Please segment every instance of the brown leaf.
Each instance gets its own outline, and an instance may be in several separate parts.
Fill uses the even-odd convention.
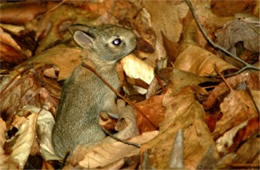
[[[247,23],[243,21],[237,19],[232,21],[225,25],[223,29],[216,33],[217,39],[217,43],[222,46],[226,49],[231,51],[232,53],[236,54],[236,43],[241,42],[243,42],[243,46],[247,49],[253,52],[258,52],[259,54],[259,32],[257,32],[257,26],[252,24]]]
[[[250,119],[247,124],[247,126],[242,129],[240,129],[235,137],[234,141],[238,144],[245,140],[249,138],[258,132],[259,132],[260,128],[259,117],[255,117],[251,119]]]
[[[196,167],[202,157],[207,151],[211,145],[215,146],[207,126],[204,122],[204,118],[205,114],[201,105],[195,100],[193,92],[190,88],[183,88],[179,93],[173,96],[170,90],[165,94],[164,99],[164,105],[166,108],[166,118],[162,123],[160,127],[160,131],[159,135],[149,142],[142,147],[142,154],[144,151],[148,151],[150,158],[149,158],[152,166],[161,169],[168,167],[169,157],[172,145],[178,130],[181,129],[183,130],[184,138],[184,159],[185,168],[192,169]]]
[[[12,119],[12,115],[16,113],[16,111],[20,109],[25,105],[29,105],[40,106],[45,105],[51,110],[55,112],[55,108],[57,104],[57,97],[56,93],[61,93],[56,81],[50,79],[49,78],[47,82],[42,76],[44,67],[36,67],[34,72],[29,71],[26,67],[20,67],[22,68],[17,68],[13,71],[3,77],[1,82],[1,86],[0,99],[1,99],[0,106],[0,110],[3,115],[2,116],[8,121]],[[42,83],[47,87],[41,87],[40,83]],[[50,83],[53,86],[49,86]]]
[[[128,145],[118,141],[108,142],[106,140],[100,144],[95,146],[88,149],[84,149],[83,150],[84,146],[76,148],[75,154],[73,159],[77,159],[77,154],[82,154],[84,155],[84,159],[80,160],[78,164],[80,167],[85,168],[93,168],[102,167],[126,157],[129,157],[134,155],[138,155],[140,149],[130,145]],[[131,142],[138,144],[142,144],[148,142],[158,134],[158,131],[154,131],[152,132],[148,132],[141,135],[133,138],[128,141]],[[78,152],[85,152],[83,153],[76,153]]]
[[[165,109],[162,102],[163,96],[164,95],[159,95],[161,96],[153,96],[148,99],[143,101],[136,104],[146,115],[158,128],[160,124],[164,119],[165,115]],[[140,133],[155,130],[153,126],[145,119],[144,119],[142,115],[137,111],[136,113],[136,117],[139,130]]]
[[[179,92],[182,88],[189,86],[195,86],[200,84],[201,83],[214,81],[214,79],[211,79],[200,76],[197,75],[189,72],[184,71],[174,68],[167,68],[160,70],[159,74],[158,72],[159,77],[166,81],[169,81],[170,79],[170,83],[168,85],[169,88],[171,88],[173,94],[175,94]]]
[[[254,162],[254,160],[260,161],[258,160],[259,150],[255,148],[259,148],[259,145],[260,139],[256,137],[253,137],[244,143],[242,143],[242,145],[237,151],[232,164],[240,164],[238,165],[245,164],[250,162]],[[256,161],[256,165],[260,165],[257,163]]]
[[[71,39],[71,35],[68,31],[68,26],[74,23],[89,24],[94,21],[97,17],[97,15],[93,13],[88,13],[88,12],[70,5],[62,5],[47,13],[44,16],[40,21],[35,23],[38,28],[36,34],[36,39],[40,39],[39,46],[37,49],[36,54],[38,54],[42,52],[46,49],[51,47],[56,44],[54,43],[67,41]]]
[[[247,8],[252,7],[254,5],[254,1],[248,0],[230,1],[224,1],[212,0],[210,6],[211,4],[211,9],[214,14],[224,17],[227,16],[232,16],[237,13],[241,12]]]
[[[6,8],[4,8],[2,7],[1,11],[0,20],[1,22],[11,24],[23,24],[33,19],[39,14],[45,11],[46,11],[46,7],[43,5],[38,4],[34,3],[23,3],[25,4],[20,4],[16,5],[12,4],[12,6],[9,4],[5,4]]]
[[[3,31],[3,30],[0,26],[0,38],[1,42],[8,45],[16,50],[20,51],[21,49],[21,48],[11,36],[11,35]]]
[[[200,76],[212,76],[217,75],[214,68],[216,67],[219,68],[220,72],[227,70],[232,70],[236,69],[236,68],[215,55],[204,49],[194,45],[190,45],[186,47],[186,49],[181,53],[180,53],[175,62],[174,65],[177,69],[180,69],[184,71],[191,72]]]
[[[255,109],[255,106],[251,98],[247,92],[242,90],[238,91],[232,90],[220,105],[220,109],[223,114],[222,118],[216,123],[216,127],[213,133],[213,137],[216,138],[221,135],[226,131],[231,128],[238,125],[243,122],[253,117],[257,116],[257,113]]]
[[[251,89],[256,90],[260,90],[260,84],[259,77],[258,75],[251,72],[245,72],[238,75],[231,77],[226,80],[229,85],[233,88],[235,88],[239,82],[245,82],[248,88]],[[229,89],[224,82],[223,82],[214,88],[214,89],[210,94],[207,99],[203,104],[204,108],[209,109],[213,107],[214,103],[216,103],[218,99],[220,100],[223,95],[227,92],[229,91]]]
[[[7,169],[12,168],[19,169],[23,169],[24,166],[30,153],[33,143],[35,135],[37,114],[36,113],[32,113],[28,118],[20,127],[14,138],[13,138],[9,141],[5,143],[5,154],[0,155],[0,157],[4,157],[4,159],[0,159],[1,160],[0,164],[2,168]],[[6,161],[3,160],[5,159]]]
[[[53,64],[59,67],[60,70],[59,71],[58,80],[62,80],[68,78],[76,66],[80,64],[81,60],[80,61],[81,50],[77,48],[69,48],[62,45],[58,45],[34,57],[30,62],[37,64],[37,63],[44,64]]]
[[[16,63],[16,64],[20,63],[26,59],[27,59],[27,56],[26,56],[19,51],[15,49],[7,44],[3,44],[5,43],[0,42],[0,59],[3,61],[11,63]]]

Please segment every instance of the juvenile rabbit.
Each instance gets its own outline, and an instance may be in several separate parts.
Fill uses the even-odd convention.
[[[64,158],[66,152],[71,151],[79,144],[94,144],[106,137],[98,122],[99,118],[99,113],[102,111],[113,113],[116,109],[115,100],[116,95],[92,72],[80,65],[75,68],[75,69],[69,79],[65,82],[59,106],[57,112],[56,122],[54,126],[52,139],[55,152],[59,157]],[[136,46],[136,36],[131,30],[113,25],[103,25],[95,27],[91,27],[80,25],[70,26],[74,33],[73,37],[77,44],[85,50],[88,54],[87,59],[91,61],[92,67],[106,79],[115,89],[119,89],[119,81],[116,69],[116,62],[134,50]]]

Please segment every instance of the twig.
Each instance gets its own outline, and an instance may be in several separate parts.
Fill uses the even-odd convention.
[[[21,71],[18,71],[18,72],[8,83],[2,90],[1,92],[0,90],[0,98],[1,98],[5,95],[7,91],[6,91],[8,87],[12,84],[17,77],[22,74],[30,68],[27,67],[25,68]]]
[[[58,4],[51,8],[46,11],[44,15],[46,15],[50,12],[53,11],[59,7],[64,3],[66,2],[66,0],[62,0],[62,1],[58,3]]]
[[[142,116],[156,129],[157,129],[155,124],[138,108],[140,107],[138,107],[130,101],[123,96],[108,83],[97,71],[96,73],[96,70],[89,65],[83,62],[82,61],[81,65],[91,71],[106,84],[116,95],[122,99],[136,110],[141,113]]]
[[[108,131],[103,128],[102,129],[103,131],[112,138],[123,143],[134,146],[138,148],[142,147],[138,144],[131,142],[129,142],[125,140],[119,138],[115,136]]]
[[[226,85],[230,90],[232,93],[233,90],[229,83],[227,82],[225,78],[216,65],[215,66],[215,70],[217,73],[219,75]]]
[[[247,69],[252,69],[260,71],[260,68],[250,64],[246,62],[240,58],[235,55],[231,53],[227,50],[219,45],[215,43],[208,37],[206,32],[200,23],[198,18],[190,1],[191,0],[185,0],[185,1],[189,8],[193,16],[195,21],[201,32],[205,38],[214,48],[218,49],[235,59],[241,63],[245,65],[242,69],[234,73],[231,74],[234,75],[238,74]],[[229,74],[228,76],[230,76]]]

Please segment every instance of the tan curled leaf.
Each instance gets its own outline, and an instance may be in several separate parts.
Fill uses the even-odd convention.
[[[91,168],[104,167],[104,166],[119,160],[123,158],[128,157],[135,155],[138,155],[140,149],[135,147],[134,146],[125,144],[121,142],[115,141],[117,142],[109,143],[102,143],[101,145],[97,145],[97,146],[88,151],[83,160],[79,162],[79,165],[84,168]],[[148,142],[158,134],[158,131],[152,131],[154,132],[149,132],[133,138],[128,141],[131,142],[138,144],[142,144]]]
[[[136,79],[140,79],[144,81],[149,84],[150,84],[154,76],[154,74],[153,67],[152,67],[132,54],[130,54],[121,60],[122,65],[125,72],[128,77]]]
[[[195,45],[188,45],[185,50],[181,53],[180,53],[175,62],[174,65],[177,68],[184,71],[191,72],[200,76],[213,76],[218,74],[215,71],[215,65],[220,71],[221,72],[226,70],[235,69],[237,68],[228,63],[223,60],[212,53],[202,48]]]
[[[3,43],[7,44],[17,50],[20,51],[21,49],[20,47],[16,42],[10,35],[3,31],[3,30],[0,26],[0,41]]]

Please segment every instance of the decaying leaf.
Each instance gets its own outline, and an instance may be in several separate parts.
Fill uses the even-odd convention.
[[[244,21],[236,19],[237,20],[232,21],[225,25],[224,29],[216,33],[217,39],[217,43],[222,46],[226,49],[231,51],[232,53],[236,54],[236,49],[235,45],[239,42],[243,42],[244,47],[249,50],[253,52],[258,52],[259,54],[259,33],[260,33],[256,25],[244,22]]]
[[[100,143],[81,145],[68,157],[64,169],[87,168],[120,169],[124,168],[133,169],[142,168],[153,169],[161,169],[181,167],[187,169],[199,169],[259,167],[258,133],[259,129],[260,87],[259,74],[250,70],[229,78],[224,82],[217,84],[222,80],[215,78],[205,78],[217,75],[216,68],[223,74],[236,70],[241,65],[230,64],[223,60],[217,51],[205,40],[192,16],[186,3],[182,0],[170,1],[125,0],[121,1],[112,0],[82,1],[63,0],[58,2],[52,2],[32,0],[26,0],[26,2],[13,4],[9,3],[1,4],[0,27],[0,63],[5,69],[0,69],[0,169],[22,169],[31,163],[36,155],[40,161],[38,167],[45,169],[52,169],[57,168],[51,160],[59,159],[54,155],[51,136],[54,119],[63,81],[68,78],[76,66],[80,64],[82,59],[87,59],[87,53],[78,48],[68,30],[68,26],[75,24],[99,25],[105,23],[118,25],[132,29],[137,35],[137,47],[134,53],[124,58],[121,62],[120,84],[124,87],[124,96],[136,104],[151,122],[149,122],[138,112],[134,115],[130,106],[126,106],[124,102],[118,102],[120,119],[110,127],[110,132],[119,131],[113,135],[126,141],[141,145],[141,149],[115,140],[111,137],[107,137]],[[236,51],[241,59],[259,66],[258,56],[259,50],[259,32],[256,28],[259,19],[245,17],[235,11],[247,12],[250,16],[259,14],[259,2],[244,0],[240,2],[196,1],[190,0],[201,24],[210,38],[232,52]],[[149,89],[153,89],[148,99],[144,100],[144,93],[153,79],[154,84],[150,85]],[[223,12],[228,7],[218,8],[224,4],[235,4],[230,9]],[[177,135],[177,131],[183,131],[182,139]],[[17,25],[8,25],[2,23],[9,23]],[[178,153],[172,154],[172,149]],[[138,136],[138,129],[142,135]],[[163,69],[167,66],[172,68]],[[107,78],[105,73],[102,77]]]

